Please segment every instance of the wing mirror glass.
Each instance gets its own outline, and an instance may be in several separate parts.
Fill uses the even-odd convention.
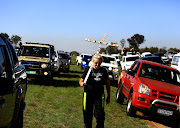
[[[134,76],[134,74],[135,74],[133,70],[128,69],[127,74],[132,75],[130,76]]]

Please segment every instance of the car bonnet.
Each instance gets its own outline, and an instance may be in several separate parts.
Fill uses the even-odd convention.
[[[139,77],[139,81],[140,80],[142,84],[147,85],[150,90],[159,90],[164,92],[173,94],[178,95],[180,95],[180,86],[176,85],[161,81],[151,79],[142,77]]]

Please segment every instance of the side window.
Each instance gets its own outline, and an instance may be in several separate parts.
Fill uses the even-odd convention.
[[[14,67],[17,62],[18,62],[18,58],[15,50],[11,43],[6,39],[4,39],[6,42],[7,46],[10,52],[11,51],[10,53],[12,63],[13,61],[13,65]]]
[[[136,62],[133,68],[131,69],[135,72],[133,73],[137,73],[137,72],[139,68],[140,62]]]
[[[136,64],[136,62],[135,62],[131,65],[130,69],[133,70]]]
[[[4,48],[0,47],[0,77],[8,78],[7,77],[7,70],[5,60],[4,51],[3,53],[3,49]]]

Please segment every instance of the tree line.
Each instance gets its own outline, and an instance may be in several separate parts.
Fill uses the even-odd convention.
[[[125,46],[126,41],[127,40],[123,39],[120,41],[120,45],[122,49],[125,48],[128,52],[129,50],[133,48],[135,51],[142,52],[146,52],[148,51],[152,53],[159,53],[163,52],[164,53],[168,51],[171,51],[180,52],[180,49],[176,48],[170,48],[168,49],[165,47],[160,48],[156,47],[151,47],[139,48],[141,44],[145,42],[146,41],[144,36],[139,34],[134,34],[133,36],[127,39],[128,44],[129,42],[129,47],[124,48],[126,47]],[[100,52],[101,53],[112,54],[116,54],[121,53],[122,50],[117,47],[111,46],[106,47],[108,48],[102,48]],[[112,41],[111,43],[113,43]]]
[[[144,36],[139,34],[134,34],[133,36],[127,39],[128,44],[129,42],[129,47],[126,48],[127,51],[130,51],[131,48],[133,48],[137,51],[139,52],[143,52],[148,51],[152,53],[157,53],[171,51],[179,52],[180,50],[180,49],[176,48],[170,48],[168,49],[165,47],[160,48],[156,47],[151,47],[139,48],[141,44],[145,42],[146,41]],[[111,54],[116,54],[121,53],[121,49],[118,49],[118,47],[113,46],[109,46],[105,48],[101,48],[100,53]],[[23,38],[17,35],[12,35],[11,37],[6,33],[0,33],[0,34],[4,36],[16,47],[17,47],[17,45],[21,40]],[[120,45],[122,49],[125,47],[126,40],[124,39],[123,38],[120,42]],[[72,52],[77,52],[75,51],[74,51]],[[112,41],[111,43],[113,43]],[[116,42],[115,44],[117,44]]]
[[[16,48],[17,46],[17,44],[20,43],[20,42],[22,38],[23,37],[21,37],[17,35],[12,35],[11,37],[6,33],[0,33],[1,35],[6,37]]]

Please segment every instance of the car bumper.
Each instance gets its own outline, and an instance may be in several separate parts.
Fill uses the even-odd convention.
[[[39,69],[26,69],[26,74],[27,72],[28,77],[32,77],[43,76],[51,76],[52,75],[50,70],[47,70],[43,69],[45,70]]]
[[[136,92],[134,92],[133,95],[133,106],[139,109],[143,110],[147,110],[151,112],[151,113],[155,113],[160,115],[169,116],[179,117],[179,105],[176,103],[163,100],[158,99],[151,97],[148,95],[143,94]]]

